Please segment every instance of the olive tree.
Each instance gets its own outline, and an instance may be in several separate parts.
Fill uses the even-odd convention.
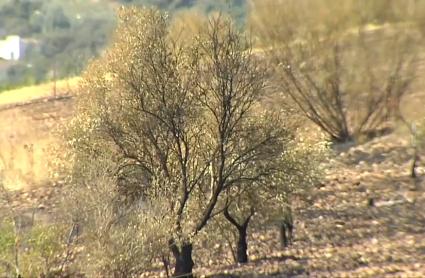
[[[270,113],[263,113],[257,112],[258,116],[254,121],[246,122],[245,128],[237,132],[239,138],[232,145],[232,152],[237,156],[243,156],[247,149],[258,144],[259,152],[253,153],[245,159],[241,159],[232,167],[231,171],[227,171],[222,179],[223,186],[229,188],[224,192],[223,207],[223,215],[237,231],[236,258],[237,262],[244,263],[248,261],[247,250],[247,232],[248,226],[252,217],[256,212],[259,204],[264,203],[268,201],[262,191],[266,191],[277,175],[283,171],[279,162],[282,154],[289,140],[291,135],[282,123],[279,117]],[[231,212],[236,208],[240,213],[239,217],[233,217]],[[212,168],[214,175],[220,176],[217,170],[217,166]]]
[[[194,239],[213,217],[223,212],[225,193],[237,187],[251,188],[253,181],[266,177],[270,171],[269,164],[284,150],[277,148],[277,152],[271,152],[275,145],[279,145],[286,133],[284,127],[276,126],[274,130],[262,124],[250,125],[260,119],[255,110],[264,92],[266,72],[251,52],[249,42],[233,26],[230,20],[223,17],[212,19],[190,46],[170,35],[167,15],[155,10],[130,8],[122,10],[113,42],[103,57],[93,62],[84,73],[77,102],[77,115],[68,128],[69,165],[71,182],[83,182],[88,168],[96,166],[101,167],[106,156],[114,166],[105,168],[105,175],[112,179],[111,189],[117,192],[118,211],[131,209],[135,206],[151,212],[147,215],[158,220],[175,262],[174,276],[191,277],[193,267],[192,252]],[[262,171],[254,170],[257,163],[262,164]]]
[[[307,196],[310,188],[318,183],[322,175],[322,162],[327,156],[327,144],[323,141],[314,142],[300,141],[292,133],[288,133],[280,145],[272,146],[271,153],[280,153],[267,167],[268,171],[264,178],[251,180],[252,185],[248,187],[237,187],[230,191],[226,192],[228,198],[223,213],[224,218],[231,224],[236,231],[236,239],[235,258],[238,263],[248,263],[248,256],[247,252],[248,246],[247,237],[249,224],[253,221],[258,226],[279,225],[279,239],[282,247],[287,247],[292,239],[293,220],[291,199],[295,196]],[[265,165],[258,163],[249,170],[266,173],[262,169]],[[270,127],[278,125],[280,121],[276,119],[267,125]]]

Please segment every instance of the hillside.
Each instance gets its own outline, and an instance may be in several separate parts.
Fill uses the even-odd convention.
[[[69,94],[72,90],[78,83],[79,79],[77,76],[73,78],[60,80],[53,82],[43,83],[38,85],[28,86],[16,89],[5,91],[0,93],[0,109],[5,109],[5,107],[13,106],[33,101],[41,98],[45,98],[52,97],[56,95],[65,95]]]
[[[195,273],[202,277],[423,277],[425,273],[425,240],[423,236],[425,224],[425,168],[422,161],[418,170],[419,178],[412,179],[409,172],[412,161],[412,150],[409,137],[401,123],[392,134],[355,146],[348,144],[335,148],[333,158],[327,162],[328,170],[324,182],[315,188],[308,202],[298,202],[294,211],[295,223],[295,240],[292,247],[285,249],[278,248],[277,227],[252,227],[249,246],[250,263],[244,266],[234,264],[229,253],[223,257],[222,250],[229,250],[226,242],[216,246],[217,250],[208,250],[208,254],[198,254],[195,258],[197,265]],[[0,95],[0,101],[4,105],[0,108],[1,128],[0,143],[3,147],[1,151],[2,156],[12,168],[4,173],[8,180],[5,184],[16,190],[11,193],[11,204],[18,213],[27,217],[35,212],[35,221],[51,222],[60,216],[58,208],[63,199],[60,185],[48,185],[44,150],[54,141],[51,134],[52,126],[72,115],[72,98],[51,95],[52,83],[41,86],[21,90]],[[423,82],[420,78],[413,87],[414,93],[409,95],[403,103],[403,113],[411,122],[425,117]],[[166,277],[159,264],[156,271],[147,274],[143,277]],[[84,246],[76,246],[75,255],[84,250]],[[77,80],[70,82],[62,81],[57,84],[74,84]],[[38,183],[44,187],[28,187]],[[35,94],[25,94],[26,90]],[[15,98],[9,99],[9,94]]]
[[[325,99],[328,90],[336,89],[336,101],[327,97],[326,107],[337,107],[351,126],[354,120],[342,112],[359,112],[364,106],[373,111],[373,97],[382,92],[383,123],[369,133],[351,133],[341,141],[301,116],[301,111],[293,108],[295,98],[287,96],[290,86],[279,78],[286,69],[289,76],[297,64],[279,63],[275,72],[267,71],[274,65],[267,58],[261,45],[254,49],[253,68],[237,66],[228,73],[219,66],[243,65],[246,48],[234,46],[235,58],[226,55],[233,51],[212,52],[212,63],[199,57],[210,57],[208,52],[196,52],[195,58],[176,63],[182,52],[169,51],[151,36],[141,37],[142,47],[132,39],[143,34],[167,34],[157,19],[150,25],[152,29],[135,29],[135,36],[120,42],[114,53],[87,70],[87,87],[80,87],[83,101],[75,101],[80,77],[0,92],[0,278],[10,275],[26,278],[40,272],[40,277],[169,277],[188,253],[195,277],[227,278],[284,277],[425,277],[425,138],[412,136],[411,129],[425,125],[425,53],[418,42],[411,70],[406,73],[408,81],[401,83],[403,99],[391,98],[392,85],[403,78],[390,71],[388,75],[372,75],[371,66],[387,70],[387,64],[374,63],[373,56],[384,52],[388,40],[372,40],[375,52],[367,52],[365,67],[339,67],[339,43],[325,49],[334,51],[330,63],[319,64],[311,76],[322,77],[326,86],[307,87],[306,92],[317,90],[320,100]],[[56,129],[75,115],[76,103],[83,116],[70,122],[72,154],[61,148],[55,161],[68,168],[51,178],[51,151],[58,141]],[[180,10],[194,5],[209,5],[210,0],[126,0],[127,4],[154,3],[165,9]],[[289,246],[282,247],[279,229],[288,215],[294,222],[294,239]],[[380,31],[394,31],[398,25],[376,23],[363,26],[368,38],[377,39]],[[258,74],[267,76],[259,86],[267,85],[261,95],[250,94],[250,84],[232,82],[253,78]],[[248,235],[248,263],[235,263],[240,257],[241,237]],[[317,144],[299,159],[294,151],[318,139],[324,151]],[[339,77],[353,68],[353,79],[332,83],[331,77]],[[279,112],[279,117],[259,119],[267,110]],[[362,53],[354,48],[352,59],[361,63]],[[351,29],[338,35],[350,44]],[[343,94],[351,84],[359,84],[349,97]],[[231,98],[244,99],[247,95],[251,97],[240,105]],[[220,49],[220,45],[211,40],[212,50]],[[371,100],[360,98],[368,89]],[[310,59],[319,61],[325,51]],[[258,63],[266,62],[262,71],[258,71]],[[89,1],[95,6],[107,0]],[[329,65],[337,70],[321,72]],[[319,84],[306,77],[307,83],[296,84]],[[116,0],[108,0],[108,5],[118,5]],[[412,177],[412,165],[416,166],[416,176]],[[405,68],[399,61],[395,69]],[[317,169],[317,177],[308,178]],[[209,214],[201,218],[204,208]],[[307,58],[300,67],[310,62]],[[307,95],[310,101],[316,95]]]
[[[45,160],[50,147],[55,141],[54,135],[52,134],[56,126],[73,114],[72,96],[69,94],[72,87],[76,85],[79,79],[60,80],[56,84],[50,83],[8,91],[0,94],[0,131],[0,147],[0,171],[2,171],[5,186],[10,189],[20,189],[49,183],[48,170],[48,164]],[[56,96],[53,89],[56,85]]]
[[[208,13],[219,10],[231,13],[242,25],[245,17],[245,0],[228,1],[224,0],[107,0],[92,1],[80,0],[75,1],[59,0],[35,0],[29,1],[7,0],[0,0],[0,41],[7,35],[19,35],[23,40],[25,47],[25,57],[5,67],[0,65],[0,92],[9,88],[35,84],[49,80],[53,77],[62,78],[79,75],[89,60],[100,55],[110,39],[115,23],[115,14],[121,5],[155,6],[175,14],[183,10],[194,9],[203,13]]]
[[[338,152],[332,161],[325,182],[315,190],[312,198],[308,204],[300,205],[297,210],[296,231],[296,239],[294,245],[286,250],[275,250],[278,245],[276,231],[270,231],[266,237],[254,234],[250,254],[253,262],[246,266],[217,267],[215,272],[238,274],[234,276],[213,276],[217,277],[390,277],[423,277],[425,273],[423,266],[425,261],[425,241],[423,237],[425,224],[425,186],[423,177],[416,181],[409,178],[410,153],[408,141],[395,134],[374,140],[366,144]],[[374,206],[367,205],[373,197]],[[421,176],[425,173],[425,168],[421,166]]]
[[[299,202],[295,210],[295,240],[293,246],[282,250],[278,248],[277,229],[272,226],[251,228],[249,252],[251,262],[244,266],[233,264],[230,254],[224,256],[219,250],[229,250],[226,242],[215,250],[209,250],[207,254],[199,254],[195,259],[198,266],[194,272],[201,277],[372,277],[424,277],[425,249],[425,240],[423,236],[425,232],[425,166],[419,167],[420,177],[416,180],[409,178],[409,168],[411,161],[411,151],[409,142],[402,134],[392,134],[372,141],[366,144],[337,151],[334,158],[329,162],[329,169],[325,181],[313,190],[311,199],[307,203]],[[36,221],[51,221],[56,218],[57,208],[62,199],[60,187],[55,186],[14,192],[12,196],[14,208],[26,216],[35,208]],[[157,271],[148,273],[142,277],[165,277],[165,273]],[[80,253],[84,247],[77,247]],[[374,203],[370,206],[372,198]]]

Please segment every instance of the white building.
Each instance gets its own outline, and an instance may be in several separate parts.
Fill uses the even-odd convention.
[[[23,58],[24,52],[24,45],[22,39],[18,36],[16,35],[6,36],[5,40],[0,40],[0,57],[1,59],[10,60],[18,60],[22,58]]]

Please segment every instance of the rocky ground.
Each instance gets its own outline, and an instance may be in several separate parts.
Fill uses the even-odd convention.
[[[419,166],[417,170],[419,177],[412,180],[410,173],[413,152],[408,139],[396,134],[391,134],[358,146],[343,146],[335,151],[335,157],[329,163],[329,168],[325,182],[316,188],[309,204],[300,205],[296,211],[296,238],[293,246],[285,250],[280,249],[276,230],[252,232],[249,251],[251,263],[243,266],[232,264],[230,258],[221,257],[209,266],[195,270],[198,275],[208,277],[425,277],[425,177],[425,168]]]
[[[412,160],[412,150],[408,139],[394,133],[357,146],[343,146],[336,150],[334,158],[329,163],[329,169],[325,181],[314,189],[311,201],[299,205],[295,211],[296,224],[295,241],[290,248],[280,250],[277,238],[277,230],[265,227],[263,231],[251,231],[249,254],[251,262],[243,266],[233,264],[230,259],[223,256],[212,256],[207,265],[196,268],[196,275],[203,277],[367,277],[425,277],[425,168],[418,166],[418,178],[414,179],[410,178],[410,168]],[[60,201],[60,186],[54,187],[42,187],[24,191],[16,191],[9,194],[9,202],[1,204],[1,207],[10,206],[22,216],[28,218],[34,213],[36,220],[52,221]],[[165,273],[153,272],[145,277],[160,276],[165,277]]]

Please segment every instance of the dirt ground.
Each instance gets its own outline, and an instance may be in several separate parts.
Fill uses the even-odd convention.
[[[52,145],[56,143],[55,130],[61,123],[73,115],[73,99],[67,95],[45,98],[41,98],[30,100],[26,102],[18,103],[7,105],[2,105],[1,102],[5,97],[1,93],[0,98],[0,171],[3,183],[8,189],[27,189],[29,190],[35,186],[44,185],[49,182],[50,177],[48,172],[49,158],[48,154]]]
[[[389,277],[425,277],[425,170],[423,166],[418,167],[419,178],[415,180],[410,177],[410,171],[412,152],[408,138],[402,138],[397,134],[392,134],[359,146],[348,148],[344,151],[340,150],[332,161],[325,182],[315,189],[310,204],[301,206],[296,211],[296,238],[293,246],[285,250],[278,250],[277,231],[271,231],[262,236],[254,232],[250,244],[250,255],[251,263],[245,266],[225,266],[197,270],[198,274],[216,272],[212,277]]]
[[[412,180],[410,173],[413,152],[408,134],[401,127],[393,133],[356,146],[349,144],[335,148],[334,155],[328,163],[328,170],[324,182],[314,188],[310,201],[298,204],[294,211],[295,223],[295,241],[290,248],[280,249],[276,229],[272,227],[254,228],[250,230],[249,253],[250,264],[242,265],[233,264],[230,256],[215,254],[211,249],[211,256],[204,261],[196,260],[195,274],[201,277],[425,277],[425,154],[417,167],[418,178]],[[10,201],[0,201],[0,209],[10,205],[23,217],[30,218],[33,213],[36,221],[54,221],[61,199],[61,186],[57,185],[21,189],[10,192]],[[419,119],[424,116],[423,101],[412,101],[406,114],[408,119]],[[165,272],[159,271],[148,273],[143,277],[165,277]],[[415,94],[413,100],[423,99],[423,94]]]
[[[201,277],[425,277],[425,160],[419,163],[417,180],[410,177],[410,168],[412,160],[412,150],[408,139],[397,133],[381,137],[359,146],[344,146],[335,151],[335,156],[331,159],[325,181],[313,190],[311,200],[298,206],[295,211],[295,240],[292,246],[286,249],[280,249],[277,238],[277,229],[266,227],[262,230],[252,229],[249,244],[249,253],[250,263],[244,266],[233,264],[230,257],[212,255],[207,265],[198,261],[195,273]],[[60,204],[60,186],[44,187],[11,192],[12,207],[24,215],[35,211],[37,221],[51,221],[55,216],[55,210]],[[157,272],[149,273],[144,277],[165,277],[165,273]]]

